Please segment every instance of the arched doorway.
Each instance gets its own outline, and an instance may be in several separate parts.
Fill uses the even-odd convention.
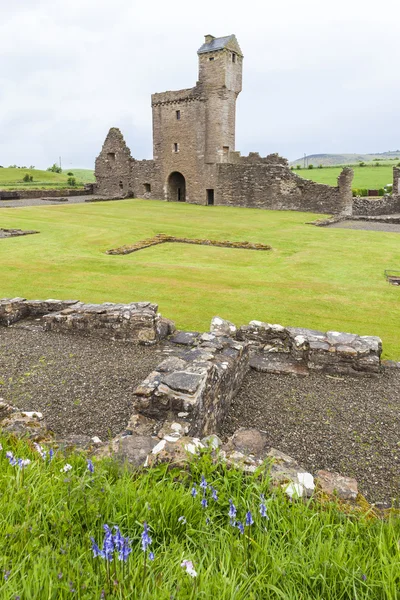
[[[168,200],[172,201],[185,202],[186,198],[186,191],[185,189],[186,185],[184,176],[179,172],[174,172],[169,175],[168,181]]]

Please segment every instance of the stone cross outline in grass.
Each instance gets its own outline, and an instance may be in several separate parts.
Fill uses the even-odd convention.
[[[145,239],[137,242],[131,245],[126,245],[106,251],[106,254],[113,255],[121,255],[128,254],[156,245],[169,242],[183,243],[201,245],[241,249],[254,250],[264,250],[262,251],[272,250],[272,246],[259,243],[251,243],[246,241],[242,242],[222,241],[202,239],[181,238],[164,234],[158,234],[151,238]]]

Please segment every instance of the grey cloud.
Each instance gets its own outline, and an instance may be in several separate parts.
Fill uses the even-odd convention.
[[[396,0],[384,0],[377,5],[376,0],[336,0],[334,6],[314,0],[301,4],[296,0],[272,4],[263,0],[250,0],[244,3],[238,0],[202,1],[201,9],[186,0],[142,2],[135,0],[53,0],[6,2],[0,26],[0,163],[34,164],[45,167],[62,155],[69,166],[92,166],[109,127],[120,126],[135,157],[150,158],[152,149],[150,93],[193,86],[197,78],[197,50],[207,32],[218,36],[235,32],[245,54],[243,91],[238,100],[237,129],[237,148],[244,153],[255,149],[263,154],[275,151],[295,159],[304,152],[380,151],[399,147],[398,106],[400,83],[395,71],[400,57],[397,32],[400,10]]]

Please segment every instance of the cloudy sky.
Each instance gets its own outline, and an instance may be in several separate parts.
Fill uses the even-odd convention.
[[[34,165],[45,168],[62,157],[63,167],[92,167],[109,127],[119,126],[135,158],[152,158],[150,93],[193,86],[197,78],[197,51],[206,33],[219,36],[235,33],[245,56],[243,87],[237,106],[237,149],[244,154],[257,150],[263,155],[276,151],[292,160],[302,155],[324,152],[377,152],[400,149],[400,3],[396,0],[239,0],[140,0],[0,0],[0,165]]]

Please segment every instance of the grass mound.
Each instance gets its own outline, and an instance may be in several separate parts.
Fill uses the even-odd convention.
[[[93,171],[82,169],[72,169],[66,170],[61,173],[56,173],[49,171],[45,171],[37,169],[21,168],[0,168],[0,189],[10,190],[25,189],[43,189],[41,188],[61,189],[71,187],[67,180],[71,177],[67,174],[71,172],[76,181],[75,187],[83,187],[84,184],[94,182],[94,176]],[[23,181],[26,175],[32,178],[32,181]]]
[[[188,471],[161,467],[131,473],[109,460],[90,463],[83,454],[75,453],[66,457],[57,451],[52,458],[29,443],[3,436],[0,457],[0,511],[2,522],[0,541],[0,597],[25,600],[77,598],[91,600],[95,598],[186,599],[193,598],[244,599],[269,598],[336,599],[343,598],[397,598],[400,582],[400,520],[392,515],[386,522],[355,513],[351,517],[344,515],[335,503],[319,505],[314,502],[289,501],[280,491],[270,493],[267,471],[251,475],[212,464],[208,453],[190,464]],[[111,528],[111,535],[104,530],[104,524]],[[18,458],[31,463],[18,464]]]

